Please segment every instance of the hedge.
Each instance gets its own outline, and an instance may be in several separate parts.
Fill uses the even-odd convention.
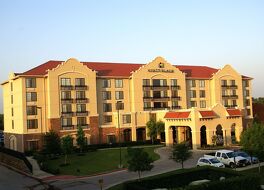
[[[177,172],[172,172],[165,174],[160,175],[153,177],[144,179],[141,181],[136,181],[128,182],[124,183],[123,190],[146,190],[160,188],[176,189],[178,188],[182,189],[195,190],[205,189],[205,186],[187,186],[190,182],[198,180],[207,179],[213,181],[205,185],[209,190],[214,189],[212,190],[224,189],[226,190],[231,189],[237,190],[235,189],[243,190],[249,187],[248,185],[254,183],[254,186],[250,185],[250,189],[256,186],[259,186],[259,178],[255,176],[242,176],[236,172],[228,169],[221,169],[215,168],[201,167],[199,168],[195,168],[186,170],[182,170]],[[220,177],[224,177],[227,179],[223,181],[218,181]],[[222,187],[217,189],[216,186]],[[247,185],[244,185],[245,182]]]

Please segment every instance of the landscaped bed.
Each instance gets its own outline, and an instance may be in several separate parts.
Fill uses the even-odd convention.
[[[144,190],[159,189],[182,190],[223,190],[221,189],[228,190],[258,190],[260,186],[259,180],[258,176],[252,175],[244,175],[238,172],[227,169],[214,168],[205,167],[195,168],[190,169],[178,170],[171,172],[158,175],[142,179],[140,182],[136,180],[127,182],[113,187],[107,190]],[[206,179],[211,181],[202,185],[190,186],[189,184],[194,181],[200,180],[204,180]],[[221,181],[220,178],[224,178],[225,179]]]
[[[61,175],[73,175],[80,176],[89,175],[106,172],[116,170],[118,169],[119,161],[119,148],[114,148],[116,149],[112,149],[96,150],[98,151],[84,153],[84,155],[74,154],[69,155],[68,158],[69,165],[61,166],[64,162],[64,156],[60,156],[55,159],[46,159],[42,164],[42,168],[46,171],[54,174]],[[160,156],[153,151],[160,146],[156,146],[154,147],[145,147],[144,150],[149,153],[153,160],[158,160]],[[123,147],[122,150],[122,163],[124,167],[127,167],[127,148]]]

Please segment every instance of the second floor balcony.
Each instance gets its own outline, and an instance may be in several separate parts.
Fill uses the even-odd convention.
[[[233,89],[237,89],[239,87],[236,85],[230,85],[225,84],[221,85],[222,88]]]
[[[77,111],[76,114],[76,116],[88,116],[88,111]]]
[[[61,115],[65,117],[70,117],[74,116],[74,112],[70,111],[63,111],[62,110]]]

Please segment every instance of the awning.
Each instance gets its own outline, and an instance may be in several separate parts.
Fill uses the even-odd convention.
[[[242,115],[240,110],[238,109],[227,109],[227,111],[230,117],[241,116]]]
[[[202,118],[213,118],[217,117],[217,116],[214,111],[210,110],[206,111],[199,111],[200,114]]]
[[[190,114],[190,111],[186,112],[167,112],[164,117],[164,118],[169,119],[188,119]]]

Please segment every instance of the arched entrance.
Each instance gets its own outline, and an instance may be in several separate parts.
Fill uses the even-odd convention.
[[[205,147],[207,144],[206,128],[206,126],[202,126],[200,129],[200,139],[201,147]]]
[[[219,125],[217,125],[216,130],[216,138],[217,136],[216,141],[216,145],[219,146],[223,146],[224,142],[223,133],[222,127],[219,123]]]
[[[123,131],[124,141],[125,142],[130,142],[131,140],[131,129],[126,129]]]
[[[146,129],[144,128],[139,128],[136,130],[137,140],[138,141],[145,141],[146,139]]]
[[[17,150],[17,140],[15,136],[13,135],[12,134],[9,138],[9,143],[10,147],[9,148],[13,150]]]
[[[172,130],[172,140],[173,144],[177,144],[178,142],[178,130],[176,126],[172,126],[170,127]]]
[[[231,126],[231,142],[232,144],[236,144],[237,140],[236,142],[236,138],[235,129],[236,125],[234,122]]]
[[[192,147],[192,131],[190,127],[188,126],[183,127],[185,128],[185,141],[190,147],[191,149]]]

